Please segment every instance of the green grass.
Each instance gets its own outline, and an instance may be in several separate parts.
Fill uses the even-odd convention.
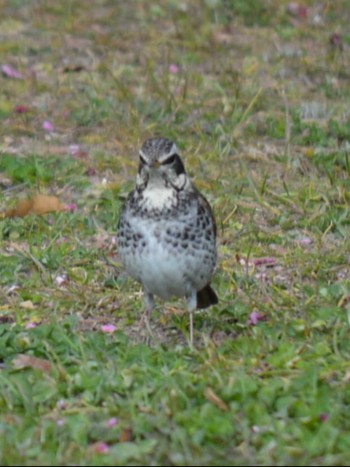
[[[76,210],[41,216],[8,219],[0,218],[0,462],[10,465],[348,465],[350,446],[350,328],[350,264],[349,259],[350,209],[350,177],[348,89],[349,47],[347,2],[334,2],[321,11],[314,2],[306,1],[307,17],[294,17],[285,10],[289,2],[225,1],[155,2],[57,2],[5,0],[0,2],[1,62],[23,73],[22,81],[0,76],[0,212],[13,207],[17,200],[40,192],[58,196],[63,203],[76,205]],[[147,347],[144,332],[138,326],[143,304],[138,285],[124,275],[114,240],[121,203],[133,185],[137,167],[137,151],[144,138],[159,134],[176,140],[191,176],[213,205],[219,230],[219,261],[213,284],[220,298],[218,306],[195,315],[195,351],[188,348],[188,317],[181,302],[160,304],[151,317],[156,339]],[[330,45],[330,34],[340,33],[344,49]],[[46,119],[53,124],[54,132],[45,132],[41,126]],[[257,325],[248,324],[252,311],[260,315]],[[102,332],[102,325],[115,325],[115,333]],[[178,66],[177,74],[168,72],[170,64]],[[260,258],[271,258],[270,264],[259,263]]]

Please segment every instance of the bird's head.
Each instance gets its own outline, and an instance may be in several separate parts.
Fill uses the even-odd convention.
[[[137,186],[141,188],[145,188],[150,180],[152,184],[163,186],[171,186],[177,190],[183,189],[188,181],[184,166],[178,152],[176,145],[169,139],[159,137],[155,137],[146,140],[143,144],[139,152],[140,161],[137,179]]]

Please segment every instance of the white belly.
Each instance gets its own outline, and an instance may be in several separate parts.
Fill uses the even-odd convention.
[[[166,252],[160,248],[159,248],[150,254],[144,254],[138,268],[138,272],[140,276],[140,281],[148,292],[155,294],[163,298],[167,298],[171,296],[184,296],[188,295],[191,289],[190,285],[186,279],[186,272],[183,263],[176,258],[172,257]]]
[[[169,243],[169,238],[166,234],[166,228],[161,225],[163,223],[150,224],[149,220],[144,223],[138,219],[137,228],[143,237],[138,248],[119,250],[128,274],[141,283],[146,291],[164,298],[172,296],[182,297],[191,295],[192,289],[199,290],[209,283],[215,264],[215,253],[211,255],[206,245],[201,248],[194,249],[190,244],[186,249],[182,249],[180,244],[176,245],[176,239]],[[215,244],[211,247],[215,250]]]

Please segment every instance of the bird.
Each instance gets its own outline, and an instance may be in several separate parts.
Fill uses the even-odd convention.
[[[166,300],[172,297],[186,297],[190,320],[189,339],[193,347],[193,313],[195,309],[202,309],[218,303],[218,296],[210,285],[217,259],[216,236],[216,224],[210,204],[194,185],[186,172],[175,143],[168,138],[152,137],[143,143],[139,152],[139,164],[135,187],[128,195],[120,213],[117,232],[117,246],[119,256],[128,274],[142,286],[144,298],[146,323],[149,330],[149,319],[155,306],[154,295]]]

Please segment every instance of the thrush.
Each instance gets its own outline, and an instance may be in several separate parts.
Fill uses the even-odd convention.
[[[186,298],[190,319],[190,341],[193,346],[193,313],[196,308],[206,308],[219,302],[217,296],[210,284],[216,262],[216,225],[211,208],[207,200],[194,186],[187,174],[175,143],[165,138],[155,137],[145,141],[139,152],[139,167],[136,179],[136,186],[129,194],[120,214],[117,237],[119,254],[128,274],[143,286],[147,322],[155,305],[154,295],[166,299],[173,296]]]

